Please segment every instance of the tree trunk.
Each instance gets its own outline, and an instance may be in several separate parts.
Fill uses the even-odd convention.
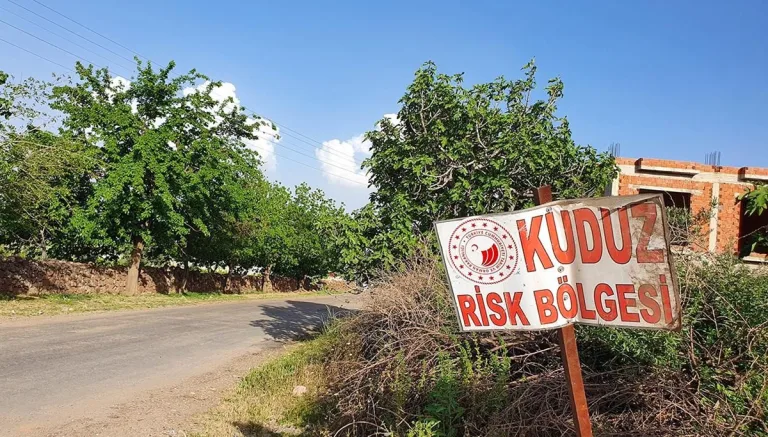
[[[222,293],[227,293],[227,285],[228,285],[234,268],[232,262],[229,262],[227,268],[227,273],[224,279],[224,283],[222,291]]]
[[[182,282],[180,288],[179,293],[184,294],[186,293],[187,289],[187,285],[189,278],[190,271],[189,260],[185,258],[184,263],[184,272]]]
[[[136,238],[134,241],[131,257],[131,264],[128,273],[127,278],[126,295],[137,295],[139,291],[138,286],[138,281],[140,269],[140,264],[142,257],[144,246],[144,241],[140,238]]]
[[[41,229],[40,232],[40,244],[41,256],[41,260],[45,261],[47,258],[47,241],[45,235],[45,231]]]
[[[268,293],[273,291],[272,289],[272,285],[270,277],[271,273],[272,265],[268,265],[264,270],[262,274],[263,276],[263,292]]]

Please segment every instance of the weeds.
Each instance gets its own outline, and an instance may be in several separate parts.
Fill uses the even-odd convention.
[[[247,379],[234,401],[222,432],[211,435],[232,435],[233,424],[251,423],[252,427],[240,429],[243,435],[283,435],[274,429],[291,429],[294,435],[359,436],[382,435],[413,437],[480,436],[560,436],[573,434],[569,400],[554,332],[459,333],[449,293],[439,264],[427,258],[411,262],[406,272],[391,275],[373,286],[370,306],[340,322],[305,351],[258,371]],[[596,436],[768,436],[768,272],[752,270],[730,258],[689,255],[679,261],[679,277],[684,310],[683,329],[678,333],[623,330],[581,326],[577,328],[585,385]],[[310,395],[299,399],[289,397],[293,384],[307,384]]]
[[[333,394],[335,416],[328,429],[342,431],[341,435],[369,435],[385,430],[393,435],[466,436],[557,436],[573,433],[569,403],[554,333],[459,333],[448,291],[439,264],[424,259],[411,263],[407,272],[390,276],[374,287],[371,307],[339,325],[339,338],[344,340],[327,363],[329,392]],[[596,435],[687,436],[767,436],[768,367],[768,273],[750,270],[729,257],[704,258],[692,255],[680,261],[680,279],[685,310],[683,331],[676,333],[579,327],[578,334],[586,387]]]

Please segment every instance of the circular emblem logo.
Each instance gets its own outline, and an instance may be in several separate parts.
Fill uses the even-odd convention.
[[[452,232],[449,248],[449,255],[454,268],[466,278],[480,284],[494,284],[502,281],[513,274],[517,269],[518,253],[517,246],[510,233],[498,223],[489,219],[472,219],[462,223]]]

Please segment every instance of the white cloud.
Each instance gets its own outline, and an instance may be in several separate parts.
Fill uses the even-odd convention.
[[[389,114],[384,114],[383,118],[387,119],[392,124],[396,126],[399,125],[400,122],[398,118],[397,114],[391,113]],[[380,127],[378,123],[377,124],[377,130]]]
[[[116,76],[111,78],[110,85],[114,91],[118,92],[123,91],[127,91],[131,86],[130,80],[121,76]]]
[[[254,140],[245,140],[244,142],[248,148],[257,152],[263,162],[266,169],[274,171],[276,168],[276,158],[274,150],[276,144],[280,141],[279,132],[279,128],[275,125],[273,129],[272,123],[266,120],[262,119],[257,120],[249,117],[248,122],[251,125],[256,125],[255,128],[258,139]]]
[[[363,133],[345,141],[334,139],[323,142],[321,148],[315,149],[315,154],[321,165],[324,175],[329,182],[341,185],[360,188],[368,185],[369,179],[368,174],[359,167],[364,159],[371,155],[370,149],[371,143],[365,139]],[[399,121],[396,114],[385,114],[383,117],[389,120],[392,124],[397,125]],[[380,129],[378,122],[375,129]]]
[[[243,140],[246,147],[257,152],[263,162],[266,169],[273,170],[276,168],[276,157],[274,151],[275,144],[280,141],[279,130],[275,125],[274,129],[271,122],[267,120],[248,117],[247,123],[254,126],[255,133],[258,136],[258,140]],[[231,83],[225,82],[218,86],[213,88],[210,92],[211,97],[219,103],[223,103],[231,97],[233,99],[225,105],[223,109],[228,112],[235,110],[240,106],[240,101],[236,93],[236,87]],[[206,82],[196,87],[190,87],[183,90],[183,94],[186,96],[194,92],[203,92],[207,90],[210,82]]]
[[[130,89],[131,85],[131,81],[128,79],[121,76],[116,76],[111,78],[110,85],[111,88],[106,90],[107,95],[111,97],[118,92],[124,92]],[[138,112],[138,103],[135,99],[131,101],[131,110],[134,115]]]
[[[364,171],[360,169],[360,162],[366,157],[370,155],[370,142],[364,139],[364,135],[359,135],[348,140],[344,141],[336,139],[324,141],[321,148],[315,150],[316,157],[320,162],[324,175],[331,183],[335,183],[346,186],[357,187],[364,187],[368,185],[368,176]]]

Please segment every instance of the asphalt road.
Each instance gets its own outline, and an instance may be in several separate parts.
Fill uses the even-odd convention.
[[[0,322],[0,435],[55,435],[40,430],[64,429],[66,424],[108,413],[109,409],[151,391],[171,386],[217,368],[244,355],[277,347],[283,343],[304,335],[322,322],[331,313],[354,307],[349,295],[277,300],[258,300],[89,315]]]

